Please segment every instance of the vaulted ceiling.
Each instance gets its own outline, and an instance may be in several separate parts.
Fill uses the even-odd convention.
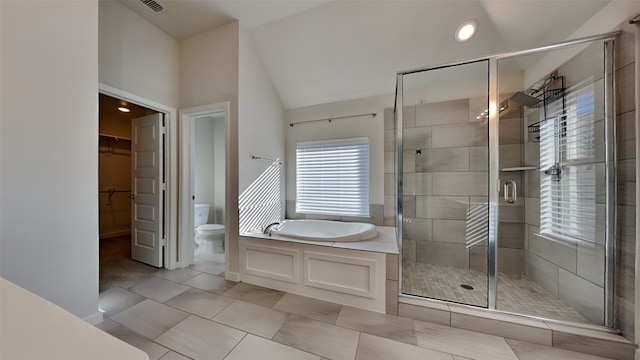
[[[530,48],[564,40],[612,0],[511,0],[337,1],[271,1],[155,0],[166,8],[161,13],[154,13],[138,0],[121,0],[127,6],[177,40],[183,39],[237,19],[241,26],[249,30],[285,107],[292,108],[376,95],[391,94],[395,88],[395,75],[397,71],[454,61],[475,58],[500,52]],[[479,25],[478,33],[466,43],[455,42],[454,31],[466,19],[475,19]]]

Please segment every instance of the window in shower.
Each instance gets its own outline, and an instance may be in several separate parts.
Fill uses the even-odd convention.
[[[596,181],[595,132],[595,94],[592,77],[566,90],[561,98],[549,104],[546,113],[549,117],[540,121],[540,166],[542,170],[540,190],[540,208],[541,234],[561,241],[594,243],[596,235]]]
[[[301,142],[297,143],[296,158],[296,211],[300,213],[363,217],[369,216],[369,141],[367,137],[334,140]]]

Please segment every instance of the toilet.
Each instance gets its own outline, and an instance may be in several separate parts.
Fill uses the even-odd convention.
[[[198,245],[198,240],[205,241],[213,241],[213,249],[215,253],[219,253],[224,252],[224,242],[225,226],[220,224],[207,224],[210,205],[208,204],[195,204],[194,213],[194,224],[196,245]]]

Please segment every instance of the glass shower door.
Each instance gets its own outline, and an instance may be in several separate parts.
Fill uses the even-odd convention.
[[[406,294],[484,307],[488,307],[487,246],[489,227],[489,199],[488,182],[489,146],[488,122],[489,100],[489,62],[484,60],[426,70],[402,75],[402,108],[401,125],[402,136],[398,138],[402,161],[399,168],[401,203],[403,266],[402,292]]]
[[[496,308],[500,310],[565,321],[605,325],[606,311],[606,227],[606,205],[609,197],[607,183],[607,144],[614,142],[606,140],[607,128],[611,129],[612,118],[606,116],[605,97],[611,72],[605,69],[613,63],[603,41],[551,51],[541,54],[515,56],[498,60],[501,108],[506,108],[499,113],[500,134],[499,175],[502,183],[498,237],[498,291]],[[561,65],[544,74],[533,76],[535,62],[543,56],[568,59]],[[522,74],[519,80],[510,69]]]

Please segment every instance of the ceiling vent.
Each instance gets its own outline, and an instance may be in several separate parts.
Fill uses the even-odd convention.
[[[157,13],[165,9],[164,8],[161,4],[154,0],[140,0],[141,2],[152,10]]]

